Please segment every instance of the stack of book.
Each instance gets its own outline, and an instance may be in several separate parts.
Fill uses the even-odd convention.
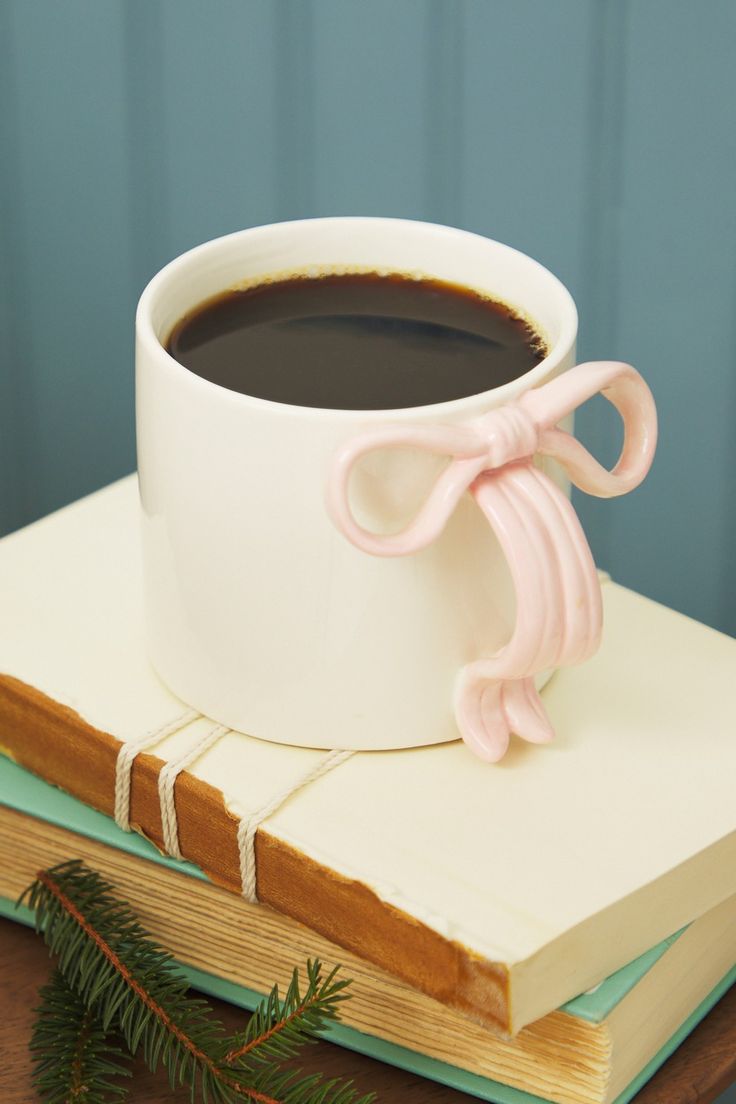
[[[459,744],[391,752],[357,753],[293,794],[260,825],[255,846],[259,905],[242,899],[238,823],[313,769],[325,753],[267,743],[226,731],[177,777],[175,795],[179,846],[188,863],[166,858],[157,779],[164,764],[196,750],[212,724],[196,716],[135,757],[128,815],[138,834],[123,833],[111,819],[120,745],[166,729],[186,711],[149,669],[144,644],[135,480],[128,479],[0,541],[0,747],[9,761],[0,762],[0,890],[5,912],[40,867],[81,856],[111,880],[157,938],[171,948],[198,987],[247,1006],[309,956],[340,963],[355,982],[335,1040],[502,1104],[538,1099],[569,1103],[626,1101],[733,981],[736,958],[736,740],[730,685],[736,665],[736,642],[609,582],[604,584],[605,632],[600,654],[583,667],[558,672],[544,694],[558,737],[549,747],[515,746],[500,765],[481,764]]]

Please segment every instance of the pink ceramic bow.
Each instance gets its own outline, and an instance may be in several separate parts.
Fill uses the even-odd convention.
[[[491,525],[508,561],[518,601],[516,623],[510,642],[495,656],[468,664],[459,672],[455,696],[455,716],[464,741],[482,758],[495,762],[505,754],[512,731],[532,742],[546,742],[554,735],[534,683],[535,674],[565,664],[579,663],[594,654],[600,639],[602,616],[600,588],[588,544],[571,503],[551,479],[532,464],[535,453],[556,458],[579,488],[602,498],[628,493],[643,480],[652,462],[657,438],[656,412],[651,392],[641,376],[629,365],[611,362],[581,364],[517,400],[462,425],[393,425],[370,430],[347,443],[334,459],[328,489],[328,508],[335,524],[358,548],[378,556],[404,555],[424,548],[439,536],[462,494],[469,489]],[[451,457],[416,517],[402,532],[385,537],[359,527],[348,504],[348,483],[352,467],[361,456],[374,450],[399,447],[418,449]],[[599,391],[617,408],[623,420],[625,435],[621,456],[612,472],[604,469],[576,438],[556,427],[557,422]]]

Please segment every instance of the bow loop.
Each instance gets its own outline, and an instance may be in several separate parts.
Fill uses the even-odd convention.
[[[571,479],[579,489],[599,497],[613,497],[630,492],[644,479],[651,465],[656,447],[657,421],[653,396],[645,381],[631,365],[618,362],[593,362],[579,365],[539,388],[528,392],[517,403],[528,413],[540,428],[538,452],[556,459],[564,467]],[[604,468],[578,440],[556,426],[557,421],[575,410],[599,392],[613,405],[621,416],[624,427],[624,441],[620,458],[611,472]]]
[[[419,551],[434,541],[442,531],[461,496],[479,474],[488,467],[488,443],[481,429],[474,424],[458,425],[414,426],[390,425],[358,435],[340,449],[333,460],[327,488],[327,509],[334,523],[357,547],[371,554],[381,556],[399,556]],[[365,455],[389,448],[415,449],[447,458],[451,461],[437,479],[424,503],[412,521],[400,532],[387,535],[373,533],[360,526],[353,514],[349,501],[349,480],[355,464]]]

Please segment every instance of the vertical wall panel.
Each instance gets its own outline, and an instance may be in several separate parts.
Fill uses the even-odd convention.
[[[130,320],[127,173],[124,103],[123,36],[119,5],[70,0],[64,4],[29,4],[18,0],[12,5],[17,149],[15,166],[14,232],[22,235],[23,259],[12,275],[15,288],[13,307],[22,336],[16,349],[15,371],[23,374],[26,479],[32,514],[42,513],[130,469],[133,464],[132,377],[127,336]]]
[[[590,7],[585,63],[579,66],[585,77],[585,85],[581,91],[585,114],[578,122],[585,149],[585,189],[577,219],[583,236],[582,267],[574,289],[581,314],[580,345],[583,357],[611,355],[611,347],[616,338],[619,289],[619,216],[624,168],[623,158],[624,103],[626,92],[626,0],[600,0]]]
[[[219,0],[214,6],[194,0],[166,0],[158,6],[162,16],[161,51],[156,63],[160,69],[162,104],[161,156],[165,173],[169,255],[173,256],[195,244],[247,226],[273,221],[278,215],[278,189],[276,181],[276,150],[280,135],[276,107],[282,72],[277,62],[275,32],[281,5],[262,0]]]
[[[427,45],[424,62],[424,101],[426,217],[431,221],[451,225],[460,225],[462,220],[462,184],[465,176],[466,138],[472,121],[464,101],[465,43],[464,35],[467,18],[467,4],[449,5],[442,0],[430,0],[426,6],[427,30]]]
[[[313,0],[313,32],[314,126],[313,132],[314,214],[358,214],[423,218],[426,204],[425,87],[425,61],[428,37],[427,4],[422,0],[404,0],[400,5],[391,0]]]
[[[464,226],[524,250],[552,269],[576,294],[580,283],[587,165],[588,60],[592,7],[586,0],[564,0],[551,4],[544,0],[517,0],[512,4],[471,0],[465,6],[463,124],[465,131],[465,151],[461,180],[461,216]]]
[[[703,6],[660,0],[629,4],[626,28],[626,67],[619,217],[618,298],[614,354],[635,363],[652,383],[661,416],[661,439],[656,464],[647,483],[633,496],[612,505],[608,558],[614,572],[645,592],[710,623],[736,632],[735,583],[732,564],[735,523],[734,426],[736,422],[736,352],[734,314],[736,286],[736,129],[733,118],[736,101],[736,6],[728,0],[711,0]]]
[[[620,241],[619,226],[623,165],[624,103],[626,92],[626,3],[622,0],[602,0],[591,7],[586,69],[587,124],[584,133],[586,157],[585,192],[579,213],[583,242],[580,276],[573,284],[580,320],[578,351],[580,361],[617,358],[620,273]],[[619,454],[622,436],[618,418],[604,399],[595,397],[576,415],[576,433],[606,466],[613,467]],[[573,491],[573,499],[588,536],[596,562],[609,568],[621,582],[630,581],[612,556],[611,533],[619,503],[601,500]]]
[[[20,299],[19,292],[24,261],[24,242],[19,217],[18,144],[13,9],[8,5],[0,5],[0,148],[3,152],[0,180],[0,534],[20,526],[29,519],[27,487],[28,469],[25,426],[27,422],[26,402],[28,375],[20,361],[24,334],[20,325]]]
[[[275,110],[274,133],[275,137],[274,192],[276,199],[276,218],[280,220],[309,217],[315,214],[314,204],[315,122],[314,105],[315,67],[313,3],[309,0],[296,5],[290,0],[272,0],[276,18],[275,33],[275,52],[273,60],[273,79],[275,83]]]
[[[147,281],[173,254],[167,167],[167,142],[164,97],[163,50],[164,40],[163,8],[160,2],[152,3],[148,0],[113,0],[121,9],[125,74],[123,92],[127,145],[126,151],[128,200],[130,213],[131,295],[134,302]],[[132,357],[133,317],[129,320],[130,352]]]

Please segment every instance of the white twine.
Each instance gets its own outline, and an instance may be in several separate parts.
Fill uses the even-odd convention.
[[[237,835],[243,896],[251,903],[258,903],[255,840],[259,826],[298,791],[321,777],[352,756],[354,751],[334,750],[327,753],[314,768],[272,797],[259,809],[242,817],[239,824]],[[165,763],[158,776],[158,787],[164,847],[168,854],[177,859],[183,859],[179,844],[178,823],[175,801],[175,785],[178,775],[218,741],[220,737],[231,730],[225,726],[217,724],[212,727],[189,749],[177,758]],[[161,727],[144,734],[139,738],[121,745],[116,762],[114,817],[118,826],[125,831],[130,831],[130,804],[132,767],[137,755],[196,720],[204,719],[197,710],[188,710]]]
[[[158,729],[147,732],[137,739],[122,744],[119,750],[116,763],[114,806],[114,817],[117,824],[121,829],[127,832],[131,831],[130,822],[130,800],[132,765],[138,754],[176,732],[201,716],[196,710],[188,710]]]
[[[179,846],[177,817],[175,803],[175,783],[178,775],[214,744],[225,733],[231,731],[227,726],[216,724],[188,751],[179,757],[164,764],[158,776],[158,785],[164,845],[166,852],[175,859],[184,859]]]
[[[242,888],[242,894],[249,903],[258,903],[256,888],[257,876],[256,870],[255,839],[259,826],[296,792],[327,773],[353,755],[353,750],[334,750],[327,753],[313,769],[274,796],[258,810],[242,817],[240,821],[237,834]]]

